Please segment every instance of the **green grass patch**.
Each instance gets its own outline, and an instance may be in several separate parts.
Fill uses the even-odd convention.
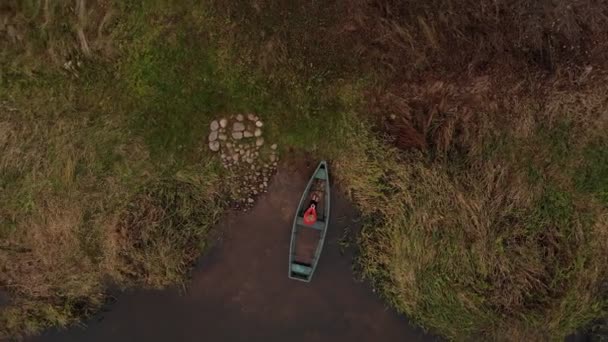
[[[575,210],[572,198],[569,192],[561,191],[552,186],[549,186],[543,190],[533,209],[528,215],[529,216],[526,220],[526,230],[532,234],[537,234],[545,232],[548,227],[563,227],[564,230],[569,230],[572,226],[572,220],[575,214]]]
[[[583,149],[583,161],[577,170],[576,175],[576,186],[579,191],[592,194],[598,198],[604,205],[608,205],[608,144],[599,142],[595,142]]]
[[[209,9],[198,4],[186,11],[178,7],[172,8],[166,16],[182,16],[179,22],[163,27],[158,27],[141,21],[140,14],[133,20],[131,29],[138,34],[125,39],[134,39],[134,46],[126,51],[127,55],[119,68],[126,90],[135,101],[135,110],[131,117],[132,126],[135,130],[144,134],[153,153],[168,154],[183,159],[195,152],[192,148],[204,137],[210,121],[218,116],[246,112],[259,113],[265,123],[268,136],[282,145],[292,146],[309,151],[323,151],[329,146],[339,143],[341,127],[351,114],[343,114],[354,106],[353,94],[358,93],[359,84],[329,77],[330,66],[308,68],[309,73],[303,74],[282,66],[272,71],[270,79],[266,72],[250,64],[242,63],[239,55],[225,55],[225,46],[231,44],[220,37],[213,36],[210,32],[221,32],[225,22],[209,13]],[[148,16],[156,17],[157,12],[149,10]],[[244,39],[237,43],[250,44]],[[319,137],[325,137],[324,141],[319,141]]]

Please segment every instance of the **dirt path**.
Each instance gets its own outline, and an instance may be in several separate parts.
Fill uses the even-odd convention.
[[[352,255],[341,255],[338,242],[346,226],[355,228],[353,209],[343,197],[332,193],[332,212],[327,240],[320,263],[312,283],[306,284],[287,279],[287,266],[291,223],[301,192],[314,165],[309,165],[308,169],[298,172],[284,168],[275,176],[268,193],[250,213],[230,216],[218,227],[224,231],[224,238],[209,255],[201,259],[185,294],[175,289],[162,291],[138,291],[121,295],[110,311],[91,321],[86,328],[75,327],[63,332],[49,332],[35,340],[46,341],[287,341],[430,341],[435,339],[410,326],[406,320],[385,307],[366,285],[355,281],[351,269]]]

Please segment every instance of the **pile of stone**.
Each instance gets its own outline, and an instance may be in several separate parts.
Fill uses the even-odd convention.
[[[277,163],[279,158],[276,144],[266,145],[263,135],[264,124],[256,115],[251,113],[246,115],[240,114],[212,121],[210,125],[210,132],[208,137],[210,151],[218,152],[224,167],[234,172],[238,181],[235,191],[237,195],[236,206],[245,210],[253,205],[257,196],[261,193],[266,192],[270,178],[276,171]]]

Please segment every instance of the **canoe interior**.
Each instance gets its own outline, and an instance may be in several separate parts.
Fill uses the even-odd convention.
[[[299,209],[298,216],[303,218],[304,212],[309,208],[311,196],[313,192],[317,194],[319,198],[316,209],[318,216],[317,220],[325,222],[325,209],[326,205],[325,200],[325,185],[326,181],[319,179],[313,179],[311,186],[309,190],[306,195],[306,199],[303,206]]]
[[[294,261],[305,266],[312,267],[315,255],[316,248],[321,237],[321,231],[308,227],[299,227],[297,233],[295,246]]]
[[[312,277],[322,249],[328,222],[329,214],[329,189],[327,169],[325,162],[321,162],[319,166],[313,175],[302,197],[294,222],[290,250],[290,263],[289,276],[290,278],[309,282]],[[307,225],[303,223],[303,217],[304,213],[310,206],[313,192],[319,197],[317,204],[317,222],[313,225]]]

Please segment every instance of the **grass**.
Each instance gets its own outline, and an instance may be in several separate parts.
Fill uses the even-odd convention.
[[[490,14],[477,5],[448,8],[449,4],[432,2],[423,4],[386,1],[365,7],[357,14],[358,28],[377,39],[364,54],[376,57],[385,65],[385,81],[371,97],[377,122],[388,129],[390,143],[399,150],[378,146],[356,155],[347,153],[340,166],[356,203],[363,203],[362,209],[368,220],[360,239],[359,267],[366,278],[372,281],[391,305],[431,330],[454,340],[485,339],[516,340],[559,339],[605,315],[605,245],[602,240],[606,230],[606,205],[602,198],[605,180],[600,180],[606,163],[603,153],[607,148],[600,131],[606,129],[605,88],[593,82],[566,81],[564,75],[593,60],[590,56],[606,49],[599,46],[586,57],[560,50],[559,46],[577,45],[607,33],[592,20],[585,35],[576,29],[582,22],[579,13],[560,13],[560,20],[573,24],[545,29],[550,45],[533,38],[550,13],[559,13],[559,3],[532,14],[523,3],[495,4]],[[537,15],[536,19],[511,21],[519,15]],[[543,78],[548,72],[554,79]]]
[[[454,7],[442,2],[367,1],[287,3],[248,2],[78,1],[73,4],[31,0],[0,5],[0,52],[0,188],[5,196],[0,197],[0,285],[13,301],[0,312],[0,332],[12,336],[32,334],[50,326],[65,326],[92,313],[101,305],[108,280],[122,286],[164,287],[184,280],[194,259],[212,243],[212,227],[225,210],[230,196],[218,162],[205,150],[208,122],[222,115],[255,112],[263,119],[267,139],[278,142],[281,150],[302,150],[332,161],[336,179],[363,214],[364,228],[359,238],[358,270],[376,287],[388,303],[424,327],[450,339],[558,339],[605,316],[607,181],[605,78],[601,71],[604,49],[605,38],[605,19],[584,0],[570,4],[575,11],[553,2],[537,8],[521,2]],[[552,25],[556,16],[565,25]]]
[[[583,164],[576,173],[576,186],[579,191],[592,194],[597,197],[598,200],[605,204],[608,204],[608,182],[605,181],[608,179],[608,150],[605,148],[606,144],[598,141],[586,147],[583,152]]]
[[[352,182],[355,200],[371,210],[365,214],[376,218],[366,225],[360,238],[361,254],[359,261],[363,274],[374,282],[393,306],[437,332],[452,339],[492,338],[501,339],[511,335],[513,339],[562,338],[605,312],[605,298],[601,290],[605,274],[603,267],[606,244],[596,239],[606,232],[606,205],[588,195],[580,180],[598,179],[592,176],[601,172],[606,161],[586,151],[598,149],[592,138],[580,136],[564,122],[547,125],[544,112],[518,113],[519,118],[499,131],[485,130],[475,132],[484,136],[500,135],[492,138],[467,137],[468,142],[453,138],[452,148],[462,149],[458,155],[466,163],[453,161],[448,151],[447,158],[432,157],[422,162],[418,153],[403,153],[404,163],[397,165],[386,157],[376,158],[366,155],[367,163],[375,166],[372,172],[351,177],[365,179]],[[387,170],[391,170],[392,192],[381,191],[381,187],[368,185],[387,178]],[[509,149],[488,145],[489,152],[474,141],[504,141]],[[535,116],[539,118],[524,138],[521,126]],[[601,194],[603,180],[592,187]],[[566,120],[585,120],[589,118],[564,116]],[[345,169],[355,169],[362,166],[340,165]]]
[[[377,218],[366,225],[360,240],[362,250],[359,262],[363,274],[370,278],[396,308],[443,335],[453,339],[466,339],[482,336],[500,339],[510,335],[519,338],[546,337],[561,338],[603,313],[605,303],[600,291],[604,272],[602,266],[606,246],[595,240],[595,236],[603,236],[605,228],[605,208],[581,193],[570,189],[563,189],[549,176],[539,184],[529,182],[524,172],[526,164],[512,160],[503,164],[494,160],[453,174],[445,166],[419,164],[408,158],[407,166],[398,166],[369,157],[368,162],[378,166],[373,173],[356,175],[364,180],[352,184],[355,199],[371,209],[365,214]],[[387,176],[385,170],[399,170],[392,178],[394,193],[380,192],[377,186],[368,186]]]
[[[138,75],[130,55],[110,63],[101,54],[95,59],[86,59],[82,68],[62,71],[63,64],[42,68],[36,64],[18,65],[3,77],[2,146],[1,176],[3,190],[0,229],[3,238],[0,256],[3,272],[0,281],[12,298],[12,306],[4,309],[0,317],[2,332],[9,335],[30,334],[52,325],[64,326],[87,315],[102,303],[107,278],[123,286],[134,283],[157,287],[183,280],[196,255],[205,249],[207,236],[225,202],[218,183],[219,175],[206,154],[200,152],[203,139],[194,140],[194,132],[183,135],[189,147],[183,151],[177,148],[175,129],[198,126],[185,124],[183,117],[166,115],[157,121],[158,126],[146,125],[140,115],[154,109],[169,109],[167,103],[175,98],[174,89],[164,89],[148,75]],[[128,83],[115,73],[123,66],[137,81],[150,83],[149,88],[157,92],[160,105],[134,103]],[[154,58],[165,62],[164,68],[175,55],[164,55],[158,49]],[[184,107],[182,115],[189,115],[198,107]],[[127,25],[131,19],[122,17],[118,25]],[[115,39],[127,42],[129,37],[116,35]],[[188,167],[183,166],[182,157],[188,157]],[[155,127],[170,127],[166,132]],[[31,24],[42,18],[34,16]],[[149,230],[158,226],[165,230]],[[70,39],[64,35],[57,39]]]
[[[181,281],[194,261],[210,242],[208,241],[209,231],[222,212],[222,208],[215,203],[222,199],[199,192],[202,184],[197,184],[191,180],[171,180],[167,181],[156,181],[150,185],[144,185],[142,190],[129,202],[118,226],[120,238],[116,240],[120,245],[119,254],[126,259],[123,274],[138,283],[160,287]]]
[[[0,332],[6,336],[21,336],[36,333],[50,326],[65,326],[92,314],[102,303],[108,282],[123,286],[162,287],[183,281],[196,257],[212,243],[212,227],[224,211],[229,198],[219,164],[206,150],[207,123],[218,116],[241,112],[257,112],[264,121],[268,137],[286,147],[291,146],[309,151],[323,150],[316,144],[318,135],[328,136],[351,115],[342,113],[342,102],[351,101],[357,86],[345,81],[339,87],[320,78],[321,72],[303,76],[288,72],[269,83],[261,70],[237,61],[242,56],[224,48],[232,43],[212,35],[222,27],[206,6],[192,3],[176,4],[98,1],[85,4],[90,10],[85,33],[91,56],[86,56],[78,39],[78,6],[51,4],[46,15],[44,1],[8,4],[7,19],[18,28],[26,46],[3,40],[1,103],[0,138],[0,180],[4,195],[0,200],[0,243],[1,286],[11,296],[11,305],[0,312]],[[321,117],[325,125],[314,124]],[[335,143],[341,137],[326,139]]]

